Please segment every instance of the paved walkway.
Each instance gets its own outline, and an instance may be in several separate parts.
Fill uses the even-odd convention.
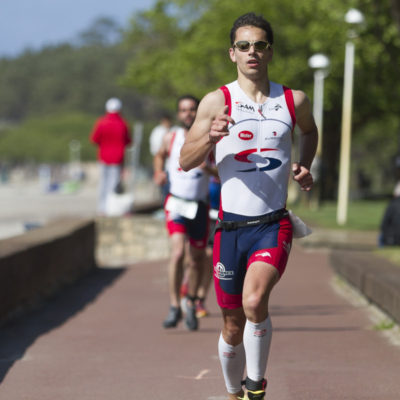
[[[171,398],[179,400],[225,400],[224,389],[216,349],[220,326],[220,319],[213,293],[208,300],[211,316],[201,320],[199,332],[188,332],[182,326],[167,332],[160,327],[167,310],[167,293],[166,260],[161,258],[168,248],[163,231],[163,222],[144,218],[138,221],[134,218],[125,223],[132,234],[126,243],[140,240],[153,244],[126,267],[114,263],[113,268],[101,268],[62,292],[40,309],[0,330],[0,400],[130,400]],[[274,333],[268,372],[269,384],[267,399],[282,400],[357,400],[361,399],[398,400],[400,391],[400,350],[389,343],[382,333],[373,329],[373,324],[368,316],[366,303],[354,306],[336,292],[332,284],[333,275],[329,264],[327,251],[305,249],[296,244],[284,277],[274,291],[271,301],[271,310]],[[104,238],[108,229],[102,229],[101,233],[104,247],[112,237]],[[127,248],[120,260],[130,261]],[[103,253],[104,265],[114,258]],[[124,244],[119,235],[113,239]],[[113,222],[103,220],[104,226]],[[159,260],[148,261],[153,256]]]

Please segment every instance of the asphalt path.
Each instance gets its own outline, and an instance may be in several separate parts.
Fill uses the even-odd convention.
[[[221,400],[226,398],[217,353],[217,343],[221,325],[220,315],[212,291],[208,300],[211,316],[201,319],[199,332],[188,332],[181,323],[176,329],[165,330],[160,326],[168,310],[166,260],[140,263],[121,268],[99,269],[63,291],[35,311],[0,330],[0,400],[126,400],[130,399]],[[295,245],[284,277],[272,293],[271,312],[274,331],[267,374],[269,382],[266,399],[281,400],[364,400],[368,399],[395,400],[400,399],[400,350],[388,341],[381,332],[374,330],[365,305],[354,305],[337,293],[332,284],[332,272],[329,266],[327,253],[322,251],[307,251]]]

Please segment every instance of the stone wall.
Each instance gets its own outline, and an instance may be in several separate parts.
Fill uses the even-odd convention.
[[[93,220],[70,219],[53,222],[44,227],[33,230],[21,235],[0,241],[0,321],[3,322],[22,310],[32,307],[42,299],[54,294],[60,287],[74,281],[95,267],[95,224]]]
[[[331,253],[331,264],[336,273],[343,277],[347,281],[359,290],[365,297],[384,311],[398,323],[400,323],[400,267],[393,265],[389,261],[370,252],[366,251],[336,250]]]
[[[128,266],[135,263],[151,260],[161,260],[169,257],[169,242],[164,219],[157,219],[150,215],[131,215],[133,216],[117,217],[108,218],[106,217],[99,217],[96,221],[96,261],[99,266],[104,267],[115,267]]]

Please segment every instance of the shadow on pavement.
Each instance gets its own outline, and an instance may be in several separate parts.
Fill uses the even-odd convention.
[[[86,276],[73,284],[63,289],[51,298],[44,301],[36,310],[28,312],[13,320],[4,326],[0,328],[0,384],[3,380],[14,363],[23,358],[26,351],[35,341],[39,337],[49,331],[62,325],[70,318],[82,310],[96,299],[105,289],[113,284],[126,270],[124,267],[110,269],[102,268],[96,268]]]
[[[272,318],[277,317],[310,317],[333,316],[335,315],[339,317],[349,311],[350,306],[334,305],[326,305],[322,304],[320,305],[310,305],[288,306],[274,306],[270,307]],[[306,326],[298,322],[298,319],[295,326],[290,327],[286,326],[284,327],[274,326],[274,331],[287,332],[326,332],[357,331],[361,328],[350,326],[340,326],[336,325],[331,327]]]
[[[305,327],[297,326],[295,327],[274,327],[274,332],[334,332],[355,331],[359,331],[362,329],[355,327],[342,326],[326,327]]]
[[[352,308],[348,306],[326,305],[320,304],[322,305],[311,305],[289,306],[284,307],[280,306],[271,306],[270,309],[272,315],[279,316],[313,316],[318,316],[342,314]]]

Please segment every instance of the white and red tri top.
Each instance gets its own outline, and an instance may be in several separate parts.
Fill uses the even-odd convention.
[[[205,173],[203,169],[199,167],[197,167],[186,172],[181,168],[179,162],[180,152],[185,140],[185,130],[182,128],[178,128],[173,134],[172,140],[169,152],[169,160],[167,166],[167,170],[169,175],[170,185],[170,193],[175,196],[186,200],[207,201],[209,188],[208,190],[209,175]]]
[[[229,106],[229,114],[235,120],[235,125],[229,125],[229,135],[224,137],[216,144],[215,157],[222,185],[221,190],[221,205],[222,211],[247,216],[259,216],[285,207],[290,170],[292,142],[292,133],[296,121],[294,108],[293,95],[291,90],[277,83],[270,82],[270,94],[265,103],[259,104],[252,101],[239,86],[239,82],[235,81],[221,88],[225,96],[225,104]]]

